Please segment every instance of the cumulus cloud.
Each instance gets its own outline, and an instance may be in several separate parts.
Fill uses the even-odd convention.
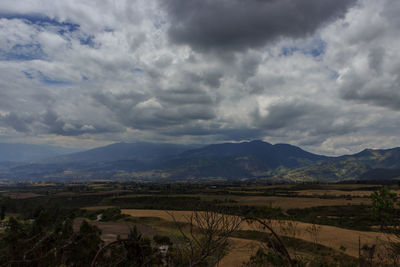
[[[398,22],[398,17],[393,13],[400,11],[400,6],[397,2],[391,1],[382,1],[378,3],[371,1],[363,1],[363,9],[354,10],[350,12],[344,22],[332,25],[327,33],[326,37],[332,45],[328,55],[333,64],[337,64],[339,76],[338,81],[340,97],[346,100],[370,104],[396,110],[400,110],[400,65],[398,60],[400,59],[395,47],[400,45]]]
[[[156,1],[137,0],[133,1],[42,1],[36,2],[3,0],[0,4],[0,140],[56,143],[94,146],[117,141],[146,141],[182,143],[205,143],[262,139],[274,143],[290,143],[318,153],[337,154],[355,152],[365,147],[400,146],[400,127],[397,123],[400,106],[400,60],[396,47],[400,45],[398,12],[400,8],[397,0],[342,0],[338,1],[318,0],[247,1],[231,0],[182,1],[178,0]]]

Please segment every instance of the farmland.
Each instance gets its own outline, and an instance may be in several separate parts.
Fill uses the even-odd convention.
[[[178,243],[180,233],[177,227],[177,223],[185,225],[183,229],[187,231],[188,220],[193,211],[209,210],[214,209],[238,218],[253,217],[265,220],[286,243],[290,252],[304,258],[327,257],[329,261],[335,262],[339,260],[354,262],[360,255],[360,246],[376,246],[376,251],[384,255],[384,247],[389,236],[378,231],[379,220],[373,216],[371,194],[382,187],[381,185],[361,184],[311,184],[300,185],[214,184],[153,184],[119,183],[103,181],[94,183],[60,184],[32,184],[4,185],[1,189],[1,204],[6,207],[6,216],[15,216],[23,220],[31,218],[37,209],[44,206],[59,207],[73,211],[75,218],[73,227],[75,232],[79,230],[79,225],[85,220],[101,230],[101,239],[108,244],[120,238],[126,238],[133,226],[146,237],[150,239],[158,235],[164,235]],[[219,266],[239,266],[257,252],[264,240],[259,238],[269,232],[253,223],[244,220],[239,228],[229,239],[229,251],[221,261]],[[385,185],[393,192],[398,193],[399,189],[397,184]]]

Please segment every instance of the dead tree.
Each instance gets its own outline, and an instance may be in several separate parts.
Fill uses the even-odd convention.
[[[190,215],[184,216],[183,220],[178,221],[176,217],[173,213],[169,212],[184,241],[182,245],[176,249],[181,258],[181,262],[187,261],[187,266],[194,266],[206,263],[210,265],[216,264],[220,261],[227,251],[229,247],[229,239],[235,231],[239,230],[242,222],[242,218],[213,211],[193,211]]]

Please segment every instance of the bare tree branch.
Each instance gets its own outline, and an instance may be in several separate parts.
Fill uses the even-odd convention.
[[[290,266],[294,267],[295,266],[291,257],[285,246],[280,238],[269,224],[268,225],[265,221],[258,218],[252,217],[246,217],[245,219],[248,221],[252,222],[256,222],[260,224],[265,230],[265,228],[268,229],[275,238],[279,244],[280,245],[280,249],[288,261],[290,265]],[[276,249],[275,247],[275,251],[280,251]]]

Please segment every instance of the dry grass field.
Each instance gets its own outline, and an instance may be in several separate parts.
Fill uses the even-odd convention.
[[[222,201],[231,200],[235,203],[225,203],[222,205],[261,206],[266,206],[279,207],[285,210],[296,208],[307,208],[319,206],[333,206],[356,205],[370,205],[372,200],[368,197],[346,198],[329,198],[307,197],[266,196],[249,196],[227,195],[195,194],[187,194],[161,195],[160,193],[159,197],[198,197],[205,201],[209,201],[218,200]],[[128,198],[149,196],[150,197],[155,195],[145,194],[141,195],[133,194],[120,196],[120,198]]]
[[[319,206],[332,206],[355,205],[370,205],[372,201],[368,198],[355,198],[351,199],[339,198],[328,199],[322,198],[316,198],[294,197],[286,197],[264,196],[236,196],[231,198],[238,202],[237,204],[241,205],[256,206],[265,206],[280,207],[285,210],[296,208],[307,208]]]
[[[304,190],[294,191],[300,196],[306,196],[321,197],[328,196],[341,197],[339,196],[348,197],[346,196],[354,197],[358,197],[369,198],[372,192],[371,191],[363,190],[348,191],[342,190],[338,190],[334,189],[334,190],[313,189],[308,189],[310,190]],[[400,194],[400,190],[390,190],[393,192]]]
[[[26,199],[38,197],[43,196],[43,195],[38,194],[30,192],[7,192],[0,194],[4,197],[9,197],[13,199]]]
[[[287,226],[287,221],[279,221],[273,220],[271,224],[278,234],[296,238],[311,242],[315,241],[319,244],[332,248],[339,251],[342,248],[346,248],[345,253],[354,257],[358,256],[359,237],[362,244],[381,244],[387,240],[388,236],[384,234],[376,232],[370,232],[351,230],[331,226],[321,225],[316,225],[300,222],[295,222],[296,232],[295,236],[281,226]],[[152,210],[123,209],[121,213],[136,217],[157,217],[167,221],[172,221],[171,213],[178,222],[187,222],[186,217],[193,213],[190,211],[174,211]],[[244,230],[250,230],[265,231],[254,225],[243,221],[241,229]],[[310,233],[312,228],[317,229],[315,235]]]
[[[157,233],[150,227],[142,224],[127,222],[104,222],[92,221],[85,219],[90,222],[90,224],[96,225],[100,230],[101,228],[102,233],[101,237],[103,241],[107,243],[117,240],[118,235],[122,238],[127,238],[130,232],[130,229],[135,226],[137,227],[138,231],[146,237],[151,237]],[[83,219],[79,218],[74,221],[73,225],[74,231],[78,231],[81,223]]]
[[[319,183],[318,188],[324,190],[330,190],[334,189],[339,190],[361,190],[369,188],[375,188],[381,185],[373,184],[320,184]],[[232,190],[241,190],[244,188],[248,190],[259,190],[280,189],[295,189],[299,187],[299,185],[295,184],[279,184],[277,185],[252,185],[244,187],[243,186],[239,187],[227,187],[227,189]],[[304,185],[304,188],[309,187],[309,185]]]
[[[230,238],[230,242],[231,248],[228,254],[222,259],[218,265],[218,267],[237,267],[242,266],[242,263],[249,260],[250,256],[250,255],[254,255],[259,247],[259,246],[258,242],[250,240],[238,238]]]

